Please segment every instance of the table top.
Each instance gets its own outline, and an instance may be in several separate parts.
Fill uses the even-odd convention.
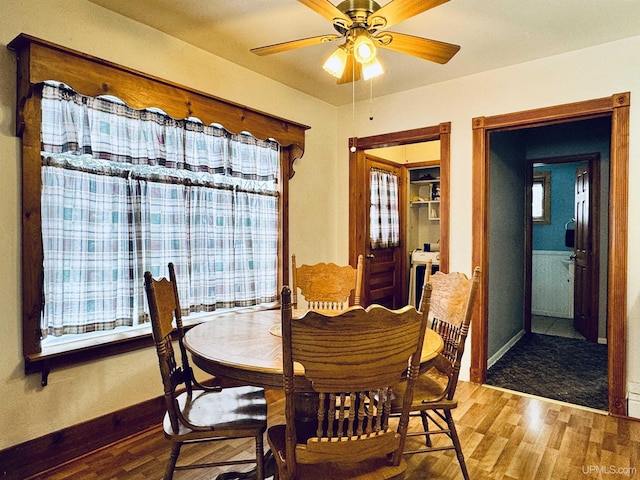
[[[283,384],[283,370],[281,337],[277,334],[275,325],[279,325],[281,320],[280,309],[223,314],[210,321],[202,323],[192,328],[185,334],[184,343],[187,350],[191,353],[193,363],[203,370],[213,375],[240,381],[250,385],[281,389]],[[421,360],[422,365],[432,362],[443,347],[442,338],[432,330],[426,329]],[[297,387],[304,386],[304,368],[300,365],[294,364]],[[294,317],[302,315],[303,311],[294,311]]]

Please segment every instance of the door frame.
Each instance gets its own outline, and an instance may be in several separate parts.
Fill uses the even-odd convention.
[[[451,122],[443,122],[438,125],[365,137],[349,137],[349,187],[351,193],[349,197],[349,263],[355,265],[358,255],[365,254],[366,244],[366,222],[369,217],[369,204],[368,199],[364,198],[362,186],[368,181],[368,175],[364,168],[365,160],[365,150],[426,142],[440,140],[440,188],[441,192],[440,229],[440,270],[448,272],[449,259],[450,175],[450,146]],[[402,248],[406,250],[405,225],[401,225],[401,240]],[[407,271],[406,254],[402,256],[401,270]],[[365,306],[368,299],[363,297],[362,301]],[[412,164],[403,164],[405,168]],[[367,270],[365,261],[365,275]]]
[[[514,129],[575,121],[604,116],[611,116],[611,150],[610,159],[608,301],[607,313],[608,363],[608,412],[613,415],[626,416],[626,370],[627,276],[628,228],[628,179],[630,92],[625,92],[602,98],[544,108],[487,117],[472,118],[473,146],[473,174],[472,255],[473,265],[479,265],[483,272],[478,296],[474,308],[474,321],[471,333],[471,382],[485,383],[487,373],[488,341],[488,303],[490,278],[489,265],[489,187],[490,181],[489,158],[489,133],[495,130]]]

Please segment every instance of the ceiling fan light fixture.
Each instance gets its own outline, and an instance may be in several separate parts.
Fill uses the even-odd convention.
[[[344,47],[345,46],[341,46],[336,49],[326,61],[323,66],[323,69],[333,76],[337,78],[341,78],[344,72],[347,62],[348,53]]]
[[[358,62],[364,65],[371,62],[376,56],[376,47],[374,43],[368,34],[362,33],[357,36],[354,42],[353,46],[353,50],[355,58]]]
[[[362,72],[363,78],[366,81],[376,77],[384,73],[383,66],[377,58],[373,58],[369,63],[363,64],[362,68]]]
[[[327,34],[274,44],[250,49],[254,54],[263,56],[326,43],[342,39],[345,43],[336,49],[323,64],[323,69],[336,78],[339,85],[358,81],[362,77],[369,79],[384,73],[382,66],[377,60],[377,48],[386,49],[441,64],[447,63],[459,50],[461,46],[417,36],[387,31],[387,28],[450,0],[297,0],[332,23],[338,34]]]

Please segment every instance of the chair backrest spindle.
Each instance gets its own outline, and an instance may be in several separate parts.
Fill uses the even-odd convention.
[[[452,401],[457,386],[461,363],[472,316],[474,300],[477,294],[480,276],[480,268],[476,267],[471,279],[462,273],[456,272],[445,274],[439,271],[429,277],[433,289],[430,299],[430,308],[431,328],[440,334],[444,342],[444,348],[438,356],[434,365],[440,372],[448,377],[448,384],[442,395]]]
[[[407,431],[413,384],[417,378],[428,313],[428,298],[425,311],[419,313],[411,305],[399,310],[390,310],[381,306],[373,306],[366,309],[356,306],[331,315],[313,311],[306,312],[302,317],[292,321],[291,292],[286,286],[282,293],[282,325],[284,380],[286,399],[286,458],[296,460],[287,467],[295,471],[297,464],[312,464],[328,462],[360,462],[375,458],[391,458],[390,464],[399,465]],[[300,440],[295,423],[295,388],[293,368],[294,361],[305,367],[305,378],[318,395],[317,426],[313,429],[315,437]],[[396,429],[389,429],[392,393],[391,386],[407,377],[406,406]],[[425,288],[428,297],[431,288]],[[291,478],[297,478],[290,470]]]

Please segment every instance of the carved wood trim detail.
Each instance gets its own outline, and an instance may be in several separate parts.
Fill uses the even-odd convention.
[[[18,110],[33,85],[49,80],[57,80],[65,83],[78,92],[87,96],[111,95],[116,96],[134,108],[156,107],[161,109],[174,118],[178,119],[195,116],[206,124],[219,123],[234,133],[246,131],[261,139],[273,138],[284,147],[295,146],[304,152],[305,132],[310,127],[259,111],[245,106],[120,65],[27,35],[21,34],[9,43],[8,48],[18,54]]]

